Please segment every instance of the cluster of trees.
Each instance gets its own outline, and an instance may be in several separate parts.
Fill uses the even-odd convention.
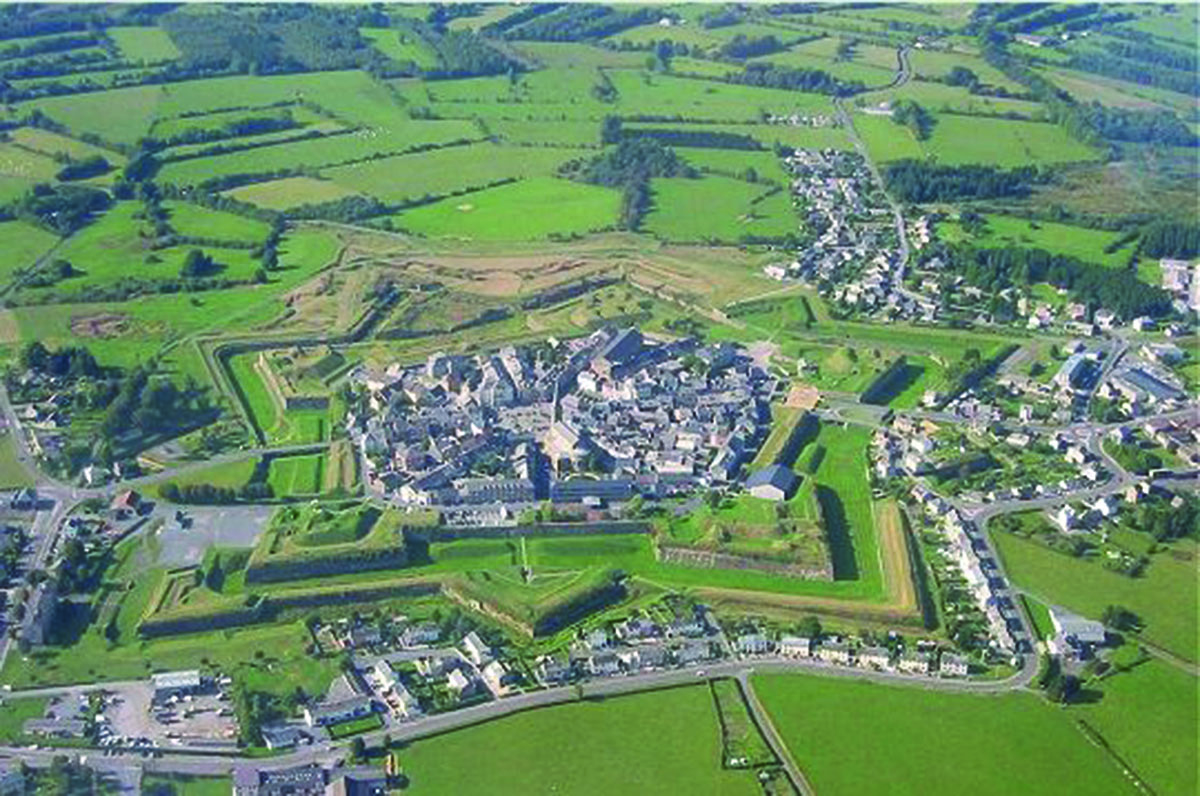
[[[1039,249],[1012,247],[986,249],[960,245],[949,250],[950,266],[963,275],[967,283],[988,291],[997,292],[1009,287],[1045,283],[1068,290],[1076,301],[1095,307],[1106,307],[1126,319],[1145,315],[1159,317],[1171,311],[1171,297],[1160,288],[1143,283],[1132,271],[1085,263],[1073,257],[1058,255]]]
[[[622,140],[615,148],[587,161],[574,160],[564,164],[563,175],[585,182],[623,189],[620,223],[624,229],[636,230],[651,204],[648,183],[652,177],[695,176],[695,172],[681,160],[673,150],[653,138],[636,137]]]
[[[204,392],[190,383],[182,390],[169,379],[153,376],[152,368],[144,365],[132,370],[123,377],[114,398],[108,406],[100,425],[100,431],[107,440],[112,441],[133,431],[142,436],[147,437],[190,426],[201,418],[211,419],[212,411]]]
[[[1104,39],[1102,47],[1114,56],[1160,66],[1186,73],[1196,74],[1200,69],[1200,59],[1194,51],[1162,46],[1155,42],[1151,36],[1135,31],[1129,31],[1125,34],[1131,36],[1133,40],[1124,40],[1111,36]]]
[[[1174,112],[1167,110],[1135,110],[1106,106],[1096,101],[1089,104],[1075,105],[1078,123],[1085,125],[1105,140],[1134,143],[1149,143],[1176,146],[1195,147],[1200,141],[1194,132]]]
[[[40,268],[33,274],[24,280],[23,285],[27,287],[38,288],[50,287],[65,279],[75,276],[79,273],[70,262],[64,259],[58,258]]]
[[[329,8],[318,5],[280,4],[251,7],[222,8],[219,12],[201,15],[180,13],[166,15],[161,22],[183,54],[179,69],[186,71],[214,69],[257,74],[271,74],[355,68],[383,68],[387,60],[358,33],[359,15],[351,7]]]
[[[101,155],[97,154],[78,160],[71,160],[56,174],[56,178],[61,181],[81,180],[102,175],[106,173],[111,169],[111,165],[107,159]]]
[[[243,485],[237,489],[205,483],[198,483],[179,485],[173,482],[168,482],[161,487],[160,493],[164,499],[177,503],[204,505],[225,505],[240,502],[252,502],[272,499],[274,493],[269,483],[255,481]]]
[[[610,6],[579,3],[563,5],[547,13],[537,13],[518,26],[505,29],[502,34],[507,38],[514,39],[548,41],[577,41],[601,38],[615,34],[627,29],[656,21],[662,13],[655,8]]]
[[[728,79],[734,82],[746,85],[800,91],[838,96],[846,96],[864,91],[866,87],[861,81],[840,81],[823,70],[815,69],[781,67],[770,63],[752,63],[745,66],[742,72],[731,75]]]
[[[936,117],[915,101],[910,99],[899,99],[893,108],[892,119],[895,123],[908,128],[917,140],[927,140],[936,124]]]
[[[1041,178],[1036,167],[1024,167],[1008,170],[982,165],[945,166],[914,159],[896,161],[886,166],[884,176],[888,189],[902,201],[914,203],[943,202],[992,198],[1022,197],[1028,195],[1032,185]]]
[[[1110,53],[1096,50],[1084,50],[1072,54],[1067,65],[1072,68],[1139,84],[1173,91],[1192,96],[1200,96],[1200,79],[1195,72],[1186,72],[1155,64],[1129,60]]]
[[[702,28],[707,29],[714,29],[731,26],[740,22],[742,18],[740,14],[734,9],[726,7],[722,7],[706,12],[699,18],[699,22]]]
[[[1070,135],[1088,144],[1097,144],[1104,140],[1137,143],[1196,146],[1196,136],[1170,112],[1121,109],[1103,106],[1096,102],[1087,105],[1076,102],[1069,93],[1060,89],[1042,75],[1006,52],[1002,43],[993,38],[983,49],[985,58],[1009,77],[1025,86],[1033,99],[1043,104],[1047,109],[1051,120],[1061,125]],[[1101,53],[1099,57],[1111,57]]]
[[[418,23],[412,26],[431,46],[437,54],[441,66],[424,72],[425,77],[458,77],[508,74],[513,75],[525,69],[525,64],[503,52],[485,38],[469,30],[437,32],[431,28],[426,30]]]
[[[36,340],[29,343],[20,351],[19,362],[22,369],[54,377],[75,379],[83,377],[97,378],[106,377],[110,372],[100,366],[94,356],[85,346],[65,346],[51,352],[41,341]]]
[[[1142,254],[1158,258],[1183,258],[1188,259],[1200,256],[1200,222],[1157,221],[1147,226],[1142,233],[1139,249]]]
[[[721,56],[737,59],[746,59],[771,54],[784,49],[784,45],[773,35],[758,37],[748,37],[743,34],[738,34],[722,46],[719,51]]]
[[[187,279],[194,279],[207,277],[216,272],[220,269],[211,256],[198,249],[191,249],[186,256],[180,270],[180,277]]]
[[[1183,503],[1177,507],[1172,506],[1170,500],[1162,499],[1142,502],[1133,511],[1132,526],[1150,534],[1158,541],[1163,542],[1187,537],[1196,538],[1200,533],[1200,500],[1190,496],[1183,496]]]
[[[112,203],[108,193],[99,189],[76,185],[54,185],[42,183],[36,185],[15,204],[15,213],[62,236],[69,235],[89,222],[94,215],[107,209]]]

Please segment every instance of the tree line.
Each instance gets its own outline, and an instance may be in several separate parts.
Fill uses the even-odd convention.
[[[622,140],[615,148],[588,160],[571,160],[562,167],[562,175],[579,181],[622,189],[622,205],[620,213],[620,224],[623,229],[635,230],[639,227],[642,216],[650,209],[649,180],[656,177],[695,177],[696,172],[684,163],[672,149],[654,138],[638,137]]]

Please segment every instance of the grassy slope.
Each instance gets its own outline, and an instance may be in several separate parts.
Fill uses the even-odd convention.
[[[1169,553],[1155,554],[1144,576],[1134,579],[1104,569],[1099,562],[1073,558],[1008,533],[992,533],[1009,575],[1017,586],[1030,592],[1042,601],[1063,606],[1094,619],[1099,619],[1107,605],[1114,604],[1125,606],[1140,616],[1145,623],[1143,634],[1147,640],[1165,647],[1177,655],[1195,661],[1197,656],[1197,613],[1196,544],[1189,542],[1176,543],[1175,547],[1185,558],[1179,561]]]

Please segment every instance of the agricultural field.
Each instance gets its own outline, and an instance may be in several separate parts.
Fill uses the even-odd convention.
[[[387,28],[360,28],[359,33],[369,40],[374,48],[397,63],[412,62],[422,69],[435,68],[439,62],[435,51],[417,35],[406,31]]]
[[[359,192],[328,180],[305,176],[299,176],[254,183],[225,192],[225,196],[270,210],[287,210],[305,205],[312,205],[338,201],[349,197],[360,196]]]
[[[417,741],[399,755],[413,794],[463,792],[483,778],[492,794],[521,794],[543,789],[582,794],[602,794],[633,791],[645,794],[751,794],[760,792],[751,771],[722,769],[721,734],[712,697],[706,687],[692,686],[590,702],[586,701],[507,717],[453,733]],[[478,757],[477,749],[504,746],[504,754]]]
[[[568,149],[512,147],[504,147],[486,143],[449,147],[422,154],[404,155],[322,170],[322,176],[348,189],[358,190],[387,202],[397,203],[464,192],[490,187],[500,182],[531,176],[552,176],[563,163],[580,154]]]
[[[620,202],[619,193],[608,188],[577,183],[550,177],[535,177],[508,184],[469,193],[406,211],[391,218],[394,228],[431,238],[471,241],[539,240],[552,236],[582,235],[614,226]]]
[[[713,175],[697,179],[663,178],[654,180],[651,185],[654,207],[647,215],[644,223],[645,231],[669,242],[694,242],[735,243],[745,238],[778,238],[797,230],[798,223],[786,192],[727,177]]]
[[[986,224],[981,234],[973,236],[966,232],[955,222],[944,222],[938,226],[938,236],[949,242],[969,240],[976,246],[1001,248],[1007,246],[1040,249],[1077,258],[1083,261],[1115,268],[1125,267],[1129,260],[1131,246],[1126,246],[1110,252],[1105,248],[1121,238],[1121,232],[1093,229],[1046,221],[1036,221],[996,214],[984,214]]]
[[[1194,605],[1197,598],[1195,572],[1197,549],[1195,542],[1180,541],[1153,555],[1144,575],[1135,579],[1105,569],[1099,561],[1074,558],[1035,542],[1008,533],[994,532],[992,536],[1009,575],[1017,586],[1043,602],[1062,606],[1088,617],[1099,619],[1107,605],[1122,605],[1137,614],[1146,625],[1140,634],[1147,640],[1185,659],[1195,661],[1197,655],[1198,623],[1195,612],[1178,609],[1182,605]]]
[[[1190,736],[1197,723],[1200,692],[1196,676],[1160,660],[1151,659],[1137,664],[1126,671],[1089,683],[1088,688],[1099,691],[1100,698],[1070,708],[1067,715],[1085,721],[1112,745],[1133,770],[1158,793],[1193,793],[1197,786],[1198,751]]]
[[[873,788],[881,771],[886,771],[890,794],[926,794],[932,781],[946,792],[985,794],[1029,793],[1046,795],[1061,793],[1060,772],[1070,771],[1075,787],[1090,794],[1120,794],[1137,792],[1124,777],[1118,765],[1074,727],[1069,716],[1030,693],[979,695],[940,692],[837,678],[762,674],[753,676],[752,685],[805,776],[821,793],[852,794]]]
[[[107,35],[114,43],[122,56],[127,60],[149,64],[173,60],[179,57],[181,53],[165,30],[154,27],[111,27],[106,30]]]
[[[1095,150],[1070,138],[1060,127],[1049,123],[940,113],[928,140],[918,141],[909,130],[894,123],[886,116],[856,114],[854,122],[873,158],[883,162],[902,159],[935,157],[940,164],[955,165],[981,163],[1005,168],[1096,160],[1098,154]]]

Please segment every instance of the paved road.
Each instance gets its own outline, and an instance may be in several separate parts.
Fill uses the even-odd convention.
[[[595,699],[700,682],[710,678],[731,677],[746,683],[753,672],[798,673],[878,682],[959,693],[997,693],[1026,687],[1036,672],[1035,661],[1008,679],[994,681],[945,679],[838,667],[813,660],[764,657],[718,662],[698,668],[677,669],[596,680],[583,685],[584,698]],[[408,742],[446,731],[465,727],[525,710],[577,701],[578,695],[574,686],[562,686],[516,695],[451,712],[428,716],[361,736],[369,744],[379,744],[386,733],[395,742]],[[206,750],[173,748],[161,750],[161,756],[147,764],[147,769],[182,773],[224,775],[247,760],[234,755]],[[271,758],[263,763],[266,767],[280,768],[316,762],[327,765],[342,758],[345,751],[332,742],[323,742]],[[128,682],[11,691],[8,697],[77,695],[90,690],[134,685]],[[144,758],[140,753],[111,753],[108,757],[98,750],[80,751],[100,765],[119,767]],[[16,747],[0,747],[0,756],[11,755],[32,760],[47,761],[64,750],[34,750]]]
[[[779,734],[766,710],[762,705],[749,680],[750,670],[742,670],[738,675],[736,681],[753,718],[770,749],[782,766],[795,791],[803,796],[812,796],[816,791],[804,775],[802,770],[795,760],[789,748]]]

